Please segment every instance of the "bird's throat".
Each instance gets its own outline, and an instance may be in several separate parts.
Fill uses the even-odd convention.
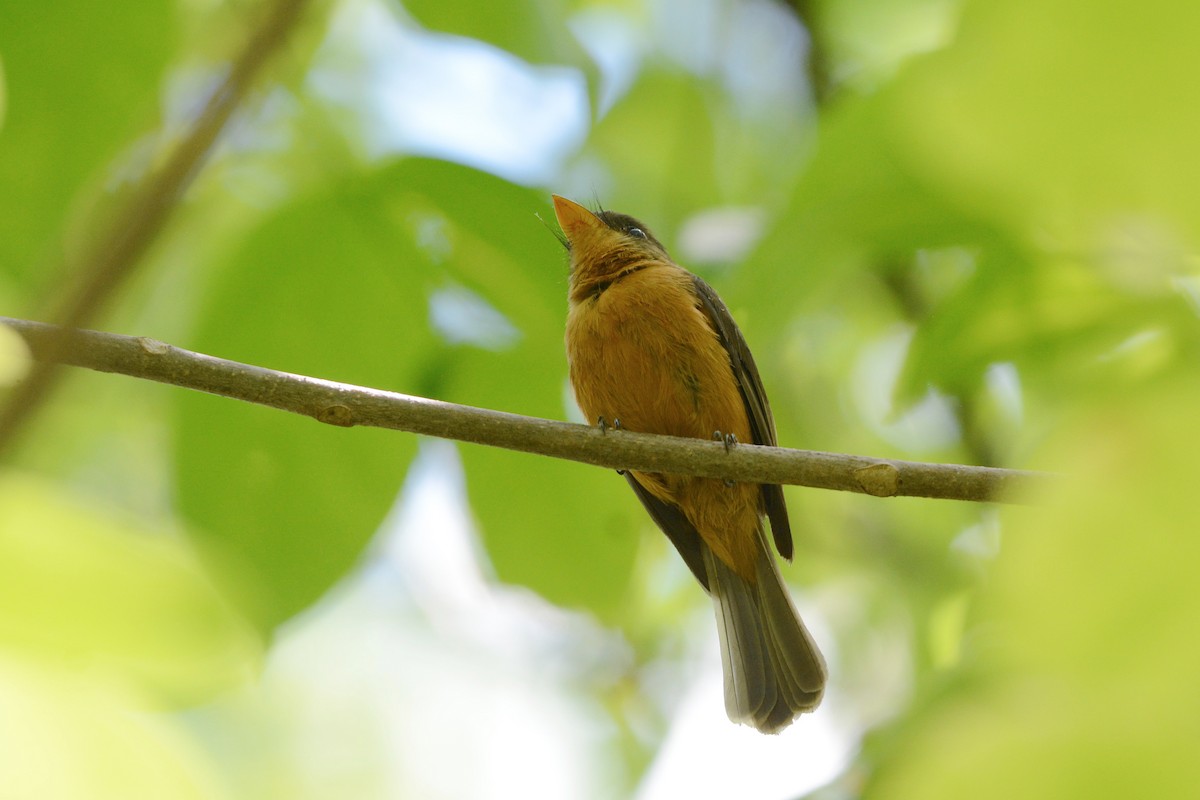
[[[634,258],[609,258],[596,261],[581,260],[572,264],[570,280],[570,301],[580,302],[599,296],[614,284],[628,276],[646,269],[661,265],[657,260],[643,257]]]

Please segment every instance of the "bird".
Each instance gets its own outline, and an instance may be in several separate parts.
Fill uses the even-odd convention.
[[[661,242],[637,218],[604,209],[595,212],[558,194],[551,197],[569,259],[568,308],[565,338],[569,378],[578,406],[588,420],[605,431],[613,429],[724,441],[728,448],[743,442],[775,446],[777,441],[773,417],[757,366],[743,335],[715,290],[699,277],[674,262]],[[733,722],[749,725],[764,733],[777,733],[820,704],[827,679],[825,660],[792,603],[765,535],[764,516],[779,554],[790,561],[794,548],[782,486],[626,470],[623,475],[656,525],[663,531],[714,603],[722,662],[726,713]]]

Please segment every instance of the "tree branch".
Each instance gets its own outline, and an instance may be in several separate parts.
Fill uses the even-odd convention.
[[[808,36],[807,68],[809,81],[816,105],[822,108],[828,105],[830,100],[836,95],[838,88],[833,71],[834,66],[828,48],[826,31],[821,23],[819,3],[809,0],[789,0],[789,4]]]
[[[720,442],[620,431],[601,432],[597,428],[460,405],[277,371],[183,350],[156,340],[91,331],[67,330],[44,323],[0,317],[0,321],[24,337],[36,359],[53,358],[59,363],[142,378],[251,402],[306,416],[334,426],[373,426],[499,447],[612,468],[682,474],[759,483],[777,483],[856,492],[878,496],[910,496],[985,502],[1021,502],[1023,493],[1056,479],[1052,474],[1007,469],[923,463],[742,444],[727,451]]]

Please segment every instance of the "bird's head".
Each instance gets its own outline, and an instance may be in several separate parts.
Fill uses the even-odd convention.
[[[575,202],[557,195],[552,195],[555,213],[563,234],[563,241],[570,254],[572,284],[607,280],[635,265],[652,260],[671,261],[667,251],[643,223],[627,215],[605,210],[595,213]]]

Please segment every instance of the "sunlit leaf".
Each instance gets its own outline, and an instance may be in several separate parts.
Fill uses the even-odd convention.
[[[197,800],[221,796],[224,788],[216,766],[178,724],[155,714],[155,708],[117,682],[105,681],[103,675],[72,672],[3,654],[0,658],[0,712],[5,722],[0,727],[0,766],[5,776],[5,795],[16,798],[88,798],[92,800],[123,800],[134,797]],[[157,592],[144,600],[151,604],[159,602],[163,595]]]
[[[0,484],[0,648],[65,668],[82,664],[129,684],[191,702],[246,679],[256,665],[257,645],[249,629],[216,590],[185,542],[169,534],[147,530],[116,514],[61,493],[50,484],[10,475]]]
[[[1132,220],[1155,219],[1188,247],[1198,243],[1196,186],[1200,179],[1200,161],[1193,146],[1200,135],[1200,109],[1189,99],[1200,62],[1191,34],[1200,24],[1198,7],[1164,0],[1134,6],[1110,0],[1104,2],[1023,0],[1004,4],[976,2],[966,4],[958,34],[951,46],[920,64],[899,83],[895,121],[902,126],[924,173],[944,186],[964,207],[983,212],[1057,248],[1091,253],[1106,241],[1108,229]]]

